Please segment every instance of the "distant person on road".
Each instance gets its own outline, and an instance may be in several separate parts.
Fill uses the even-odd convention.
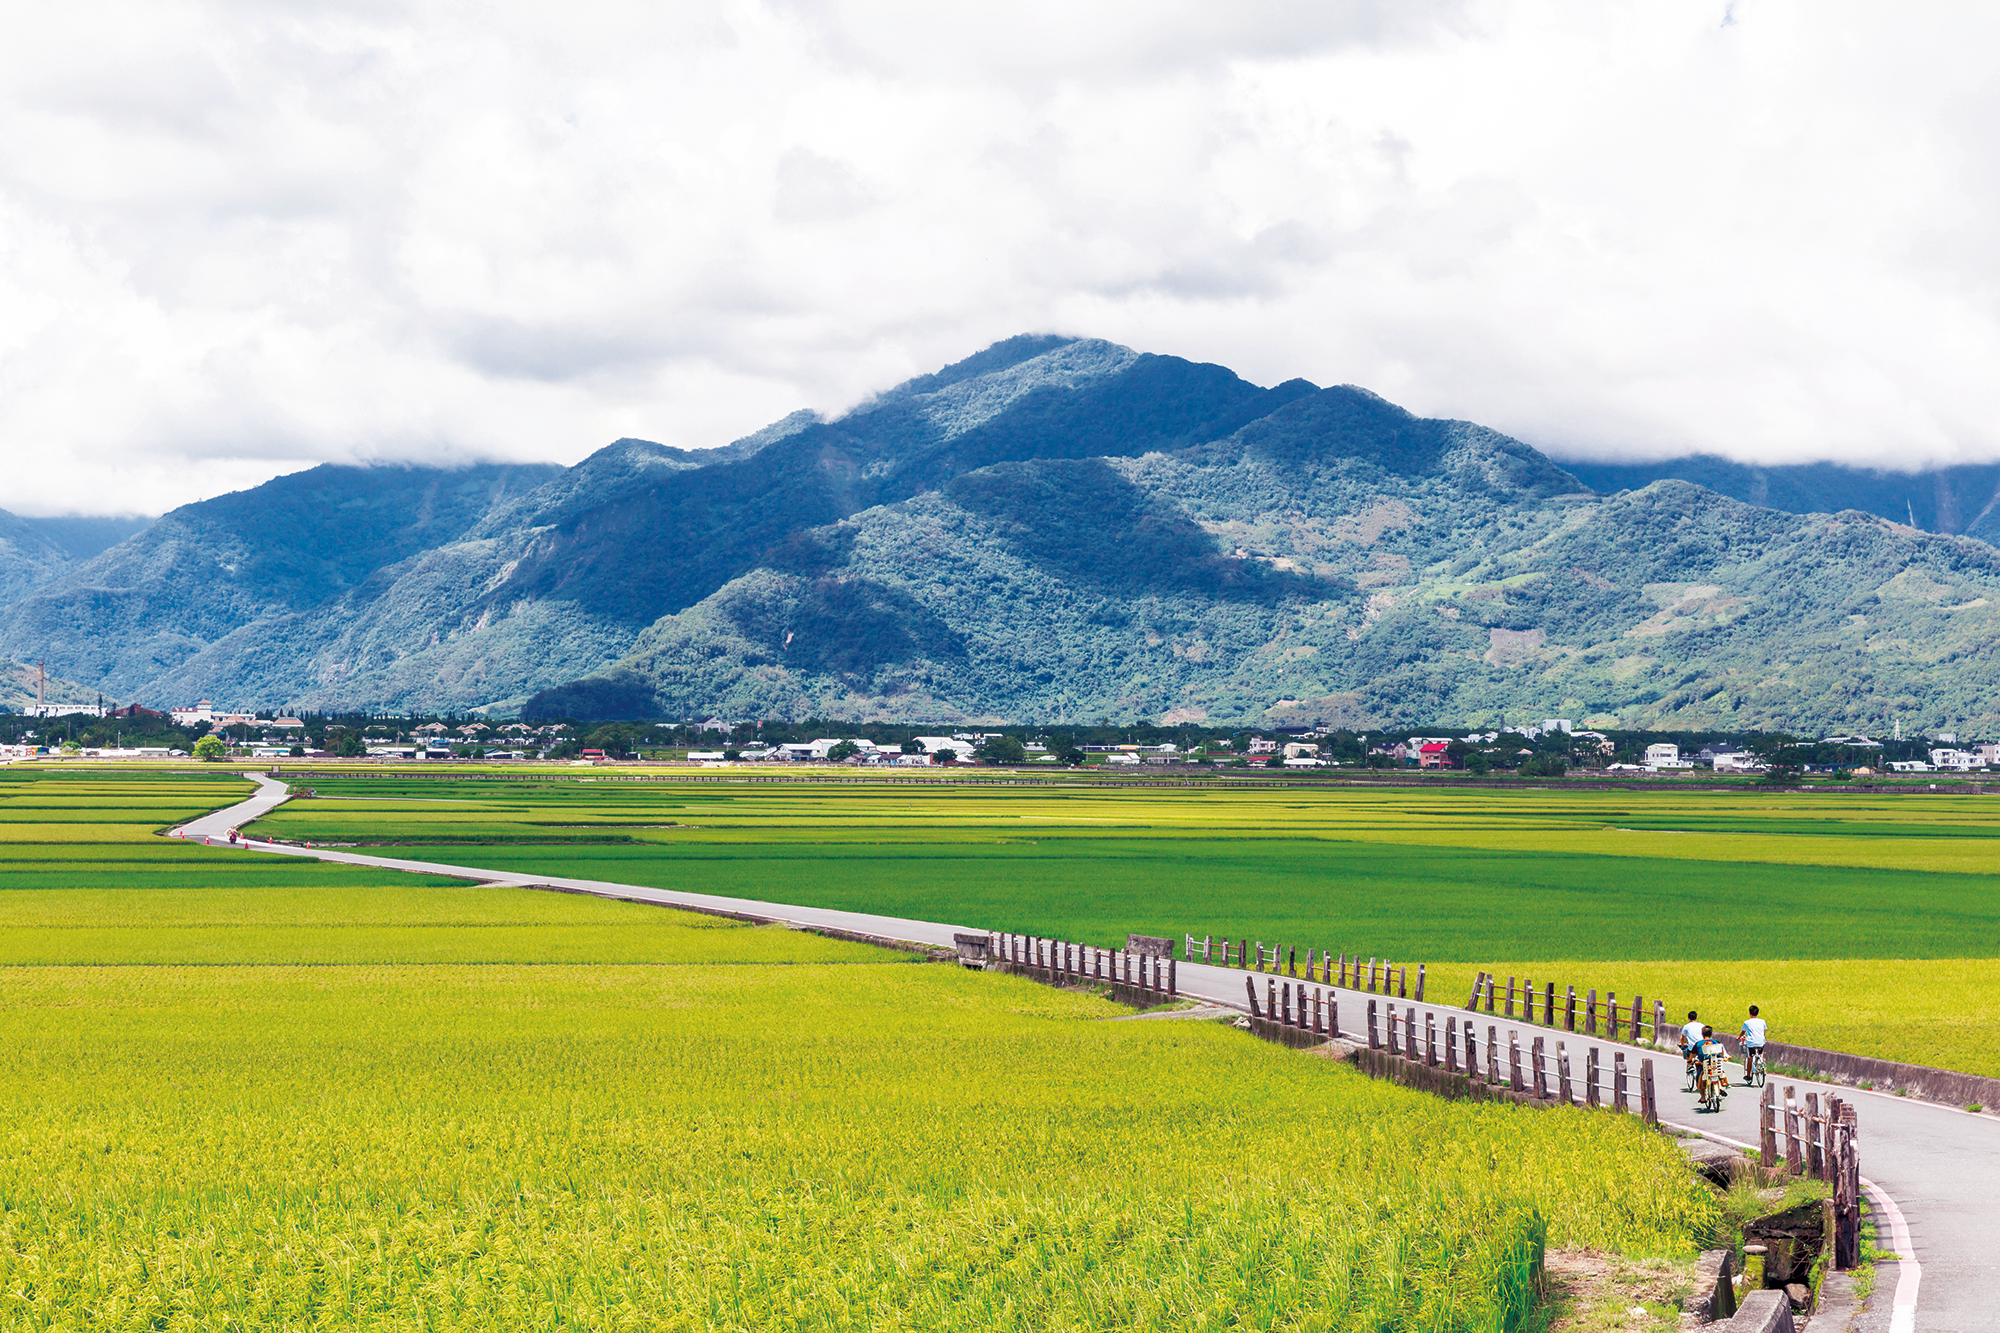
[[[1700,1041],[1706,1030],[1699,1020],[1696,1011],[1688,1011],[1688,1021],[1681,1030],[1681,1050],[1684,1055],[1689,1054]]]
[[[1749,1009],[1749,1016],[1743,1022],[1740,1035],[1745,1050],[1760,1050],[1766,1045],[1766,1021],[1759,1016],[1759,1007],[1753,1004]]]
[[[1703,1025],[1700,1030],[1699,1038],[1694,1045],[1693,1052],[1696,1058],[1702,1060],[1726,1058],[1727,1052],[1723,1043],[1714,1036],[1713,1027]]]

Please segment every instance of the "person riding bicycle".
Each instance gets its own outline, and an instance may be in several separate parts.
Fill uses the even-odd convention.
[[[1692,1048],[1691,1057],[1698,1061],[1705,1071],[1718,1078],[1723,1077],[1722,1066],[1727,1057],[1727,1047],[1715,1036],[1712,1026],[1702,1026],[1700,1038]]]
[[[1760,1017],[1758,1006],[1749,1006],[1749,1015],[1744,1021],[1740,1032],[1746,1083],[1753,1082],[1756,1058],[1761,1056],[1766,1043],[1766,1021]]]
[[[1696,1011],[1688,1011],[1688,1021],[1681,1030],[1679,1048],[1684,1057],[1689,1057],[1695,1045],[1701,1040],[1705,1028],[1698,1019]]]

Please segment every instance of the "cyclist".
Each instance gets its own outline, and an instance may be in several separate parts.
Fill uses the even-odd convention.
[[[1688,1011],[1688,1021],[1680,1031],[1679,1050],[1686,1063],[1686,1090],[1693,1091],[1696,1087],[1698,1063],[1693,1050],[1701,1038],[1703,1026],[1698,1019],[1696,1011]]]
[[[1711,1088],[1720,1089],[1720,1096],[1727,1096],[1728,1081],[1724,1063],[1728,1054],[1725,1045],[1713,1035],[1713,1027],[1703,1026],[1701,1036],[1692,1049],[1691,1058],[1699,1063],[1701,1078],[1698,1086],[1704,1091]],[[1719,1098],[1715,1105],[1719,1108]]]
[[[1749,1015],[1743,1022],[1740,1033],[1747,1086],[1752,1080],[1756,1059],[1760,1058],[1766,1042],[1766,1021],[1759,1016],[1759,1007],[1753,1004],[1749,1009]]]

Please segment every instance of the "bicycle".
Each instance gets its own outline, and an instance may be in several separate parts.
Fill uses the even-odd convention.
[[[1701,1061],[1699,1077],[1699,1099],[1703,1109],[1712,1114],[1719,1112],[1728,1092],[1729,1079],[1721,1056],[1711,1056]]]
[[[1686,1065],[1684,1091],[1691,1092],[1697,1091],[1699,1076],[1699,1061],[1691,1046],[1683,1049],[1683,1053]]]
[[[1767,1076],[1763,1051],[1761,1047],[1750,1047],[1745,1049],[1744,1058],[1745,1076],[1744,1087],[1764,1086]]]

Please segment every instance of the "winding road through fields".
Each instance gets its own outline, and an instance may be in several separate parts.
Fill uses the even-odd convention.
[[[1992,1333],[2000,1321],[2000,1116],[1786,1077],[1775,1082],[1805,1092],[1837,1093],[1859,1107],[1862,1169],[1880,1222],[1878,1244],[1896,1249],[1905,1262],[1879,1265],[1875,1310],[1889,1313],[1886,1325],[1869,1316],[1866,1328],[1888,1327],[1892,1333]],[[237,848],[506,885],[546,887],[661,905],[704,909],[801,926],[825,928],[951,948],[955,932],[984,933],[984,928],[606,882],[365,855],[340,850],[240,841]],[[1595,1044],[1608,1064],[1614,1050],[1624,1049],[1629,1063],[1654,1058],[1661,1116],[1668,1124],[1742,1146],[1754,1146],[1758,1137],[1756,1092],[1740,1087],[1717,1116],[1697,1111],[1692,1094],[1682,1092],[1677,1059],[1649,1049],[1581,1038],[1572,1043],[1572,1064],[1580,1070],[1585,1048]],[[286,799],[285,783],[247,774],[259,787],[253,797],[182,826],[179,836],[213,842],[271,810]],[[1179,988],[1188,996],[1247,1011],[1244,971],[1187,962],[1178,965]],[[1344,1029],[1352,1035],[1365,1014],[1367,993],[1329,988],[1341,1004]],[[1435,1000],[1419,1007],[1436,1015],[1438,1024],[1462,1010]],[[1480,1026],[1506,1027],[1508,1020],[1481,1015]],[[1550,1032],[1520,1024],[1523,1039]]]

